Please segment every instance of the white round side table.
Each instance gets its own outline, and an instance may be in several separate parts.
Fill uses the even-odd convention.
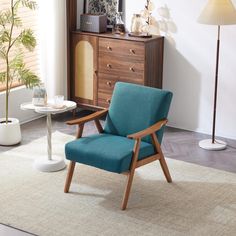
[[[53,114],[63,113],[64,112],[75,109],[77,106],[75,102],[71,101],[64,101],[63,106],[62,108],[54,108],[50,106],[50,102],[48,106],[36,106],[31,103],[27,103],[21,104],[21,109],[24,110],[33,110],[38,113],[43,114],[45,114],[47,117],[47,159],[39,159],[35,160],[34,165],[35,168],[40,171],[45,172],[53,172],[61,170],[65,168],[66,166],[64,159],[58,156],[54,155],[52,155],[52,148],[51,137],[52,133],[51,116]]]

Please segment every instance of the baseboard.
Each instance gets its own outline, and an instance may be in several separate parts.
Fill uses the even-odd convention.
[[[37,115],[39,116],[32,117],[29,119],[24,120],[19,123],[22,125],[29,122],[39,119],[46,116],[47,115]]]
[[[167,126],[173,128],[181,129],[183,130],[195,132],[208,135],[211,135],[211,132],[198,128],[194,129],[189,128],[181,126],[178,125],[171,122],[170,123],[169,121]],[[229,139],[236,140],[236,136],[232,135],[230,135],[222,133],[217,133],[216,136],[219,137]]]

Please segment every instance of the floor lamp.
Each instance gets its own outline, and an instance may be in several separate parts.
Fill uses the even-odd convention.
[[[212,138],[210,139],[203,140],[199,142],[199,146],[204,149],[209,150],[222,150],[226,148],[226,143],[222,141],[218,140],[215,139],[216,112],[217,100],[218,78],[219,61],[220,39],[220,29],[221,25],[229,25],[236,24],[236,11],[233,4],[232,4],[231,0],[208,0],[208,2],[198,19],[198,22],[204,24],[213,25],[217,25],[218,27],[217,49],[216,58],[215,81],[214,97],[213,118],[212,134]]]

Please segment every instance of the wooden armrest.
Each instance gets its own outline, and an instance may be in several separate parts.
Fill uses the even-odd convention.
[[[100,118],[106,114],[107,114],[108,110],[109,109],[105,109],[101,111],[98,111],[90,115],[77,119],[71,120],[72,121],[67,121],[66,124],[71,125],[78,125],[83,124],[90,121],[95,120]]]
[[[153,133],[154,133],[162,128],[168,121],[167,119],[164,119],[151,126],[146,129],[143,130],[133,134],[127,136],[128,138],[135,139],[140,139],[144,137],[152,134]]]

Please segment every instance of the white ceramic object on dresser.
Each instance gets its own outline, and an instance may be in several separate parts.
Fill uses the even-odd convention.
[[[8,123],[6,124],[5,120],[7,119],[3,118],[0,118],[0,145],[8,146],[17,144],[21,142],[21,133],[19,120],[14,118],[8,118]]]

